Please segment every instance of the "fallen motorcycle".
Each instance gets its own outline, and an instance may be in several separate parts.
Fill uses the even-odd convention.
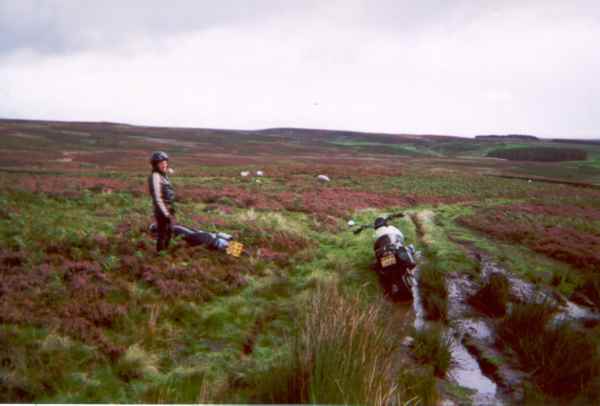
[[[172,227],[172,231],[175,237],[181,237],[189,246],[196,246],[200,245],[209,249],[221,251],[234,257],[238,257],[242,255],[244,248],[243,244],[237,241],[234,241],[232,236],[222,232],[212,233],[177,224]],[[157,235],[157,225],[154,223],[149,226],[149,230],[152,235]]]
[[[374,236],[375,240],[373,248],[376,261],[374,267],[386,295],[394,301],[408,301],[412,300],[412,287],[414,284],[414,270],[416,266],[416,252],[412,244],[404,246],[404,237],[401,231],[394,226],[389,224],[389,221],[395,218],[404,217],[404,213],[398,213],[383,217],[376,218],[373,224],[362,225],[352,231],[357,235],[366,229],[374,229]]]

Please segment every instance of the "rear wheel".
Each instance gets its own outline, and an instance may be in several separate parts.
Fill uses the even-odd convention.
[[[394,293],[390,296],[393,301],[397,302],[401,302],[408,301],[412,300],[412,293],[410,289],[403,283],[398,283],[394,285],[393,290],[395,290],[395,293]]]
[[[392,269],[387,269],[383,270],[379,267],[377,267],[380,282],[384,291],[385,296],[394,301],[406,301],[412,299],[412,291],[410,281],[406,280],[410,278],[407,273],[405,268],[397,266]]]

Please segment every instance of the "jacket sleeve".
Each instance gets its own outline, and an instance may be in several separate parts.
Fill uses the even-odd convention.
[[[157,172],[153,172],[151,180],[152,184],[151,190],[152,192],[152,197],[154,201],[155,205],[165,217],[170,217],[170,213],[163,199],[161,191],[162,190],[161,185],[161,181],[160,176]]]

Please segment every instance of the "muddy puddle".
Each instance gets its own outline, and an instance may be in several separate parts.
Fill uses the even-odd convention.
[[[502,274],[508,279],[511,289],[510,294],[513,301],[522,303],[531,302],[550,302],[558,308],[558,312],[555,317],[556,321],[565,320],[592,321],[600,321],[600,313],[591,308],[580,305],[548,289],[540,287],[517,277],[496,264],[486,257],[480,255],[482,268],[482,278],[488,278],[491,274],[496,273]]]
[[[528,375],[520,370],[517,360],[500,351],[496,337],[496,320],[483,315],[469,304],[468,299],[482,286],[466,274],[454,273],[447,275],[448,299],[448,321],[445,333],[452,339],[452,366],[447,376],[447,380],[461,386],[473,390],[471,401],[475,404],[496,405],[522,403],[524,392],[523,385]],[[478,256],[481,263],[481,280],[487,278],[493,273],[503,273],[510,283],[510,302],[552,301],[559,310],[554,318],[557,322],[566,319],[592,323],[600,323],[600,313],[584,306],[572,302],[550,290],[538,287],[511,274],[486,257]],[[414,300],[412,304],[414,315],[414,327],[419,330],[427,327],[430,322],[426,320],[418,284],[414,284],[413,291]]]
[[[480,275],[476,276],[459,273],[445,274],[448,291],[448,321],[445,327],[445,333],[451,340],[451,349],[452,363],[445,380],[472,391],[471,402],[476,405],[484,405],[522,404],[524,399],[524,384],[531,378],[521,368],[515,354],[501,349],[496,330],[500,319],[490,317],[477,310],[468,302],[480,290],[493,273],[505,275],[510,287],[508,310],[514,303],[527,303],[549,301],[556,305],[558,311],[553,321],[574,320],[584,327],[595,326],[600,323],[600,312],[584,305],[572,302],[549,288],[541,287],[517,277],[497,264],[488,256],[467,243],[462,246],[480,263]],[[412,322],[416,330],[427,329],[432,322],[427,320],[418,283],[412,287],[413,296],[412,313],[407,320]],[[417,237],[426,244],[424,232],[419,225],[427,221],[419,218],[420,214],[411,217],[417,229]],[[451,405],[465,400],[454,400],[452,394],[446,394],[447,398],[441,403]],[[418,281],[420,272],[417,266],[415,276]]]
[[[449,321],[446,333],[451,340],[452,365],[446,377],[449,381],[462,387],[470,389],[473,393],[471,399],[474,404],[500,405],[505,403],[505,397],[500,392],[497,384],[483,372],[476,357],[468,350],[464,343],[465,337],[472,334],[483,340],[490,340],[492,335],[488,327],[484,324],[464,316],[466,307],[460,298],[459,289],[456,284],[449,283],[449,297],[457,299],[449,301]],[[427,328],[429,323],[426,319],[419,288],[416,282],[412,289],[413,295],[412,311],[414,312],[414,327],[418,330]],[[417,280],[419,271],[417,268],[416,273]]]

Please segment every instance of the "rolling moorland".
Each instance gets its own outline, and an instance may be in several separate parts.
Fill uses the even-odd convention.
[[[239,403],[433,404],[443,401],[459,403],[555,404],[600,403],[600,141],[548,140],[521,135],[466,138],[431,135],[383,134],[286,128],[251,131],[144,127],[121,124],[0,120],[0,402]],[[151,151],[164,149],[171,157],[179,223],[207,230],[228,232],[245,245],[247,254],[238,259],[176,240],[165,253],[156,254],[148,226],[154,220],[146,186]],[[395,303],[386,298],[373,269],[372,234],[353,235],[346,222],[368,223],[384,213],[404,212],[405,216],[394,222],[420,252],[414,305]],[[320,173],[329,176],[329,183],[317,180]]]

